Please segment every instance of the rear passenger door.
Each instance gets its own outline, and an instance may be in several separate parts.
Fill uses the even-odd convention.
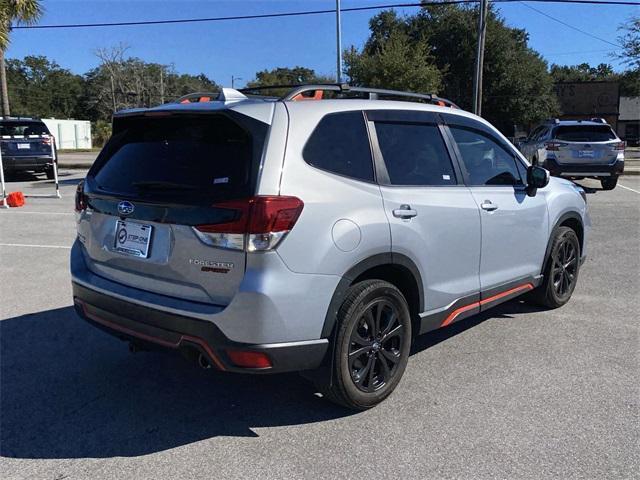
[[[381,189],[385,211],[390,223],[391,233],[392,253],[406,255],[419,267],[423,283],[426,318],[438,318],[435,313],[463,299],[469,304],[476,301],[479,290],[480,224],[478,208],[469,190],[462,182],[460,171],[449,156],[437,114],[426,112],[396,111],[366,111],[376,166],[377,178]],[[431,325],[423,323],[422,330],[425,331],[440,325]]]
[[[545,193],[540,189],[535,197],[528,196],[525,189],[526,177],[526,168],[519,158],[514,148],[487,126],[479,121],[458,115],[444,115],[450,137],[454,144],[464,179],[480,209],[482,232],[482,244],[480,270],[481,289],[485,297],[494,289],[505,289],[527,283],[540,274],[548,237],[548,216]]]

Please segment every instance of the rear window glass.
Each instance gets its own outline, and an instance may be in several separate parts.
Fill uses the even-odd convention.
[[[20,136],[39,135],[49,135],[49,131],[43,122],[2,122],[0,125],[0,135],[16,135]]]
[[[121,119],[115,133],[103,150],[90,174],[100,190],[139,198],[166,199],[181,203],[199,200],[203,202],[243,197],[254,194],[256,173],[259,155],[254,152],[260,148],[262,138],[256,139],[254,135],[228,117],[221,115],[187,117],[177,116],[166,118],[139,118]]]
[[[362,112],[355,111],[331,114],[324,117],[311,135],[303,151],[303,156],[306,162],[315,167],[341,175],[365,181],[373,181],[374,176],[370,146]]]
[[[558,140],[573,142],[597,142],[615,140],[616,136],[610,127],[606,125],[599,126],[579,125],[573,126],[560,126],[556,128],[554,138]]]

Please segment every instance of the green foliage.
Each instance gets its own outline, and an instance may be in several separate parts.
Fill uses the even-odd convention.
[[[62,68],[56,63],[43,56],[27,56],[22,60],[10,59],[6,61],[9,91],[14,114],[44,117],[72,118],[82,114],[81,97],[84,85],[84,79],[80,76]]]
[[[598,81],[609,80],[613,80],[617,79],[617,75],[615,74],[611,65],[602,63],[595,67],[591,67],[587,62],[582,64],[570,66],[562,66],[553,64],[550,69],[550,73],[555,83],[556,82]]]
[[[220,88],[203,74],[197,75],[179,74],[170,66],[145,62],[137,58],[125,58],[120,55],[109,59],[83,76],[74,74],[42,56],[28,56],[23,59],[10,59],[6,61],[10,97],[14,112],[17,114],[41,117],[72,118],[109,121],[114,111],[126,108],[155,106],[163,102],[169,102],[185,94],[197,91],[216,91]]]
[[[614,72],[611,65],[602,63],[595,67],[590,66],[587,62],[578,65],[566,66],[552,65],[550,71],[552,77],[555,82],[571,82],[594,81],[617,81],[620,85],[620,96],[640,96],[640,69],[636,68],[620,73]]]
[[[393,11],[383,11],[370,21],[371,34],[362,51],[348,50],[345,55],[346,70],[356,81],[366,83],[373,81],[382,86],[436,93],[450,99],[466,109],[470,109],[472,105],[473,73],[476,54],[478,7],[450,5],[424,6],[418,14],[401,18]],[[494,8],[490,8],[487,24],[482,115],[507,134],[512,133],[514,124],[526,125],[554,115],[558,110],[557,100],[553,92],[553,83],[544,60],[527,45],[528,37],[524,30],[508,27]]]
[[[437,93],[441,85],[441,73],[433,62],[429,46],[423,43],[413,44],[407,34],[398,29],[393,31],[382,41],[377,41],[367,46],[360,52],[353,47],[344,53],[345,71],[354,85],[363,85],[374,87],[424,92]]]
[[[247,83],[247,88],[254,87],[281,85],[308,84],[313,83],[335,83],[335,78],[317,74],[313,69],[297,66],[292,68],[284,67],[280,67],[270,70],[257,71],[255,79]],[[289,89],[270,89],[264,93],[269,95],[280,96],[286,94]]]
[[[95,147],[100,147],[104,146],[104,145],[111,135],[111,122],[104,120],[98,120],[92,123],[92,145]]]

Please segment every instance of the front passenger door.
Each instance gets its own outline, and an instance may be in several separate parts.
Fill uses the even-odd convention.
[[[480,210],[482,237],[480,272],[481,291],[485,293],[507,289],[516,284],[525,284],[540,274],[548,237],[548,215],[544,190],[540,190],[534,198],[527,195],[524,175],[526,168],[511,145],[483,123],[462,116],[446,115],[448,128],[455,145],[465,180]]]

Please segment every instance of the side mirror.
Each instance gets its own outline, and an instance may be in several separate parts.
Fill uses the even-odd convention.
[[[527,170],[527,194],[532,197],[536,195],[538,188],[543,188],[548,185],[550,178],[550,172],[542,167],[536,166],[529,166]]]

